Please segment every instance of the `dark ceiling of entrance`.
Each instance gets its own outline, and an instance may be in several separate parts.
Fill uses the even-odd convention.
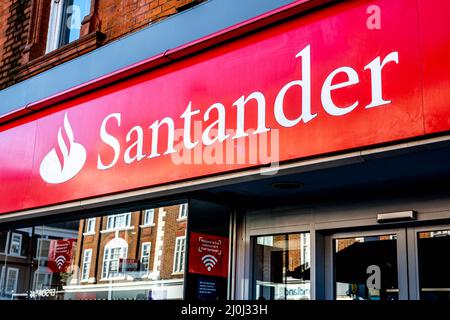
[[[356,197],[360,200],[368,196],[372,199],[403,195],[421,195],[432,192],[450,192],[450,142],[440,142],[416,147],[412,147],[355,158],[343,162],[325,163],[301,169],[305,172],[280,173],[270,176],[252,177],[253,181],[231,183],[199,192],[196,194],[243,207],[268,207],[292,203],[339,199],[346,198],[351,199]],[[279,189],[273,186],[281,183],[297,183],[299,188],[289,189]]]

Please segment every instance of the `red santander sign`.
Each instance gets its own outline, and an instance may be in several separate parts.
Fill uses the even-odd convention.
[[[282,161],[388,142],[450,130],[449,112],[442,105],[444,90],[436,90],[448,83],[449,62],[442,61],[443,70],[439,73],[434,61],[435,51],[422,49],[418,42],[432,42],[435,50],[450,52],[448,28],[439,28],[440,35],[430,33],[430,3],[422,0],[347,1],[281,24],[158,69],[84,95],[0,128],[0,191],[4,198],[0,205],[0,213],[4,213],[189,179]],[[378,7],[380,20],[376,28],[369,28],[368,7]],[[435,100],[428,98],[433,92],[438,92]],[[430,83],[430,78],[436,78],[435,87]],[[450,10],[450,5],[445,1],[441,3]],[[425,58],[431,61],[424,69]]]

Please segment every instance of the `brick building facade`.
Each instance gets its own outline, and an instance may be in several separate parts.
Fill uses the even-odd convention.
[[[161,299],[165,298],[181,299],[183,295],[185,266],[187,218],[187,203],[138,211],[92,217],[58,224],[46,225],[4,231],[0,230],[0,299],[75,299]],[[74,243],[72,247],[55,254],[55,248],[68,242]],[[64,264],[60,259],[64,256]]]
[[[77,247],[74,257],[74,272],[66,291],[74,293],[77,298],[91,298],[100,299],[102,291],[110,290],[110,286],[119,286],[124,291],[130,291],[134,300],[136,297],[137,287],[145,291],[144,295],[147,299],[155,283],[159,286],[176,285],[180,295],[182,295],[184,272],[184,254],[186,250],[187,205],[175,205],[152,209],[92,218],[95,222],[91,224],[87,223],[90,219],[82,219],[79,225]],[[122,246],[126,248],[117,255],[113,257],[113,250]],[[85,288],[89,288],[90,295],[85,293]],[[122,219],[123,223],[117,219]]]
[[[5,0],[0,3],[0,64],[0,90],[86,53],[148,25],[156,22],[196,5],[205,0],[56,0]],[[53,41],[51,36],[59,27],[65,19],[77,32],[69,43],[61,42],[49,49],[49,41]],[[56,10],[51,7],[60,4],[63,11],[60,15],[56,28],[52,27],[51,18]],[[82,6],[83,10],[77,10],[78,6]]]

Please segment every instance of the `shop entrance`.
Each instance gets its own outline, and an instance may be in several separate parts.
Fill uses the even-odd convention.
[[[276,175],[240,177],[204,191],[211,199],[218,198],[231,207],[234,239],[230,248],[230,299],[281,300],[320,300],[349,299],[386,300],[449,299],[450,287],[450,258],[445,255],[450,245],[450,185],[441,183],[450,179],[448,160],[450,156],[450,145],[447,141],[409,148],[360,154],[346,158],[308,164],[289,164]],[[204,216],[209,216],[216,210],[208,210]],[[218,226],[217,222],[208,226]]]
[[[332,284],[329,289],[332,299],[341,300],[403,300],[410,299],[433,300],[450,300],[450,277],[448,273],[450,266],[450,258],[446,253],[450,247],[450,226],[444,225],[431,227],[421,227],[394,229],[389,229],[373,232],[336,233],[330,236],[327,242],[330,247],[327,251],[328,264],[328,285]]]

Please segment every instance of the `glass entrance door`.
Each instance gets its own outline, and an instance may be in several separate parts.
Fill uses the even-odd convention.
[[[415,299],[426,300],[450,300],[450,230],[450,226],[438,226],[436,227],[426,227],[416,228],[409,230],[411,241],[414,246],[409,251],[417,257],[410,262],[410,269],[416,272],[410,272],[410,276],[414,282],[412,286],[413,289],[411,294]]]
[[[450,300],[450,243],[450,226],[441,225],[432,227],[406,228],[371,232],[341,233],[332,235],[330,239],[329,262],[330,267],[328,282],[332,284],[332,298],[338,300],[417,300]]]
[[[406,252],[402,249],[405,245],[405,234],[404,230],[390,230],[374,233],[337,234],[332,237],[333,255],[333,266],[334,298],[337,300],[395,300],[407,298],[408,291],[406,283],[407,279],[400,271],[406,267]]]
[[[398,300],[399,296],[398,275],[398,265],[397,234],[384,234],[380,235],[344,238],[334,240],[335,283],[336,300]]]
[[[310,233],[306,232],[297,233],[276,234],[254,237],[253,241],[254,254],[253,265],[252,298],[256,300],[308,300],[311,298],[310,265]]]

